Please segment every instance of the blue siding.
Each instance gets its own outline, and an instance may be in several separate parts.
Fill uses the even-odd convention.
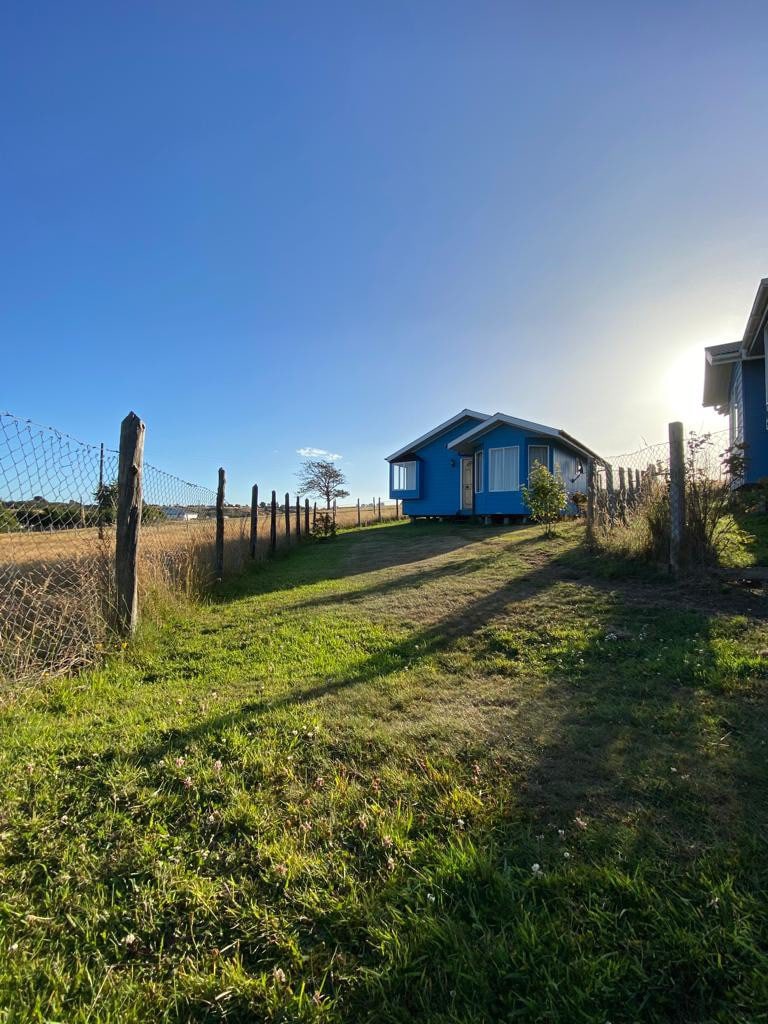
[[[528,446],[533,445],[548,445],[547,469],[552,469],[552,440],[544,437],[527,434],[519,429],[505,425],[499,425],[478,440],[477,448],[484,450],[482,490],[475,494],[475,512],[479,515],[528,515],[528,509],[523,500],[519,486],[527,483],[528,469]],[[489,489],[489,449],[510,446],[519,447],[519,473],[518,490],[492,493]]]
[[[745,482],[750,483],[768,477],[768,432],[766,428],[766,403],[764,358],[745,361],[737,365],[741,370],[741,404],[742,408],[740,434],[745,446],[746,467]],[[732,394],[735,399],[736,372],[732,380]]]
[[[417,516],[437,515],[452,516],[460,513],[460,457],[456,452],[447,450],[446,445],[469,430],[481,420],[470,417],[464,419],[422,446],[414,450],[419,459],[420,495],[418,499],[404,499],[402,507],[404,515]]]
[[[390,496],[402,498],[403,514],[411,516],[452,516],[467,515],[490,516],[527,516],[529,512],[519,488],[527,483],[530,446],[547,446],[546,467],[552,472],[555,452],[574,456],[578,462],[583,458],[560,438],[534,434],[510,425],[500,424],[478,439],[470,456],[475,467],[474,454],[482,451],[482,479],[479,490],[475,481],[473,512],[461,510],[461,456],[457,451],[448,449],[447,445],[481,421],[469,416],[437,437],[402,457],[402,461],[419,460],[418,497],[408,497],[407,493],[392,490],[392,471],[390,467]],[[516,446],[519,453],[519,474],[516,489],[502,492],[489,490],[490,464],[490,449]],[[583,475],[574,483],[566,481],[568,493],[585,489],[585,479]]]

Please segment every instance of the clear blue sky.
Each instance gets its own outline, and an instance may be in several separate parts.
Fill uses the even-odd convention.
[[[4,3],[0,12],[1,406],[90,440],[115,443],[120,416],[134,408],[148,423],[147,458],[186,478],[214,484],[219,463],[229,470],[232,498],[245,498],[252,483],[293,490],[300,447],[341,453],[354,496],[386,493],[385,455],[466,405],[560,425],[608,455],[661,439],[672,417],[700,426],[701,348],[741,335],[759,277],[767,275],[768,7],[763,3],[657,3],[327,2],[56,2]]]

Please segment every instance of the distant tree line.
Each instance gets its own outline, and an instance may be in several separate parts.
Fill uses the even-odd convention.
[[[97,487],[93,494],[93,503],[85,504],[73,501],[63,502],[50,501],[39,495],[29,501],[0,503],[0,533],[10,533],[22,531],[47,532],[60,530],[114,525],[116,518],[117,494],[117,481]],[[160,506],[143,503],[142,520],[146,524],[166,519],[166,513]]]

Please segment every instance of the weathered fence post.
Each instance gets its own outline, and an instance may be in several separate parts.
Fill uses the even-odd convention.
[[[290,527],[290,497],[288,492],[286,491],[284,505],[285,529],[286,540],[290,541],[291,530]]]
[[[627,468],[628,504],[630,508],[634,508],[635,502],[635,491],[634,474],[632,468]]]
[[[226,476],[224,468],[219,468],[218,475],[218,483],[216,503],[216,529],[215,552],[215,568],[217,579],[222,580],[224,569],[224,507]]]
[[[317,522],[317,502],[315,501],[313,505],[313,519],[312,523],[313,527],[313,531],[315,529]]]
[[[115,568],[116,572],[117,624],[119,631],[126,636],[134,633],[138,620],[138,603],[137,588],[139,543],[142,509],[143,455],[145,431],[145,425],[132,411],[121,423],[119,454]]]
[[[270,531],[270,548],[273,553],[276,551],[277,541],[277,528],[276,524],[277,514],[277,505],[276,492],[273,490],[271,494],[271,508]]]
[[[626,505],[626,486],[625,471],[624,467],[619,467],[618,473],[619,473],[618,511],[618,512],[624,526],[627,526]]]
[[[301,541],[301,513],[300,498],[297,494],[295,509],[296,524],[296,528],[295,532],[297,541]]]
[[[334,498],[333,505],[333,524],[335,528],[336,522],[337,502]]]
[[[361,526],[361,517],[360,500],[358,497],[357,502],[357,525],[359,529]]]
[[[104,481],[103,479],[104,467],[104,445],[102,441],[100,448],[99,479],[98,491],[97,508],[98,536],[101,541],[104,537],[103,516],[104,493],[103,488]]]
[[[381,505],[381,498],[379,498],[378,501],[378,521],[380,524],[382,520]]]
[[[258,526],[258,485],[254,484],[252,488],[250,523],[250,542],[249,549],[251,559],[255,559],[257,550]]]
[[[606,489],[606,506],[608,521],[612,526],[615,518],[615,499],[613,473],[613,469],[611,463],[605,463]]]
[[[684,428],[681,422],[669,423],[669,459],[670,473],[669,488],[670,534],[669,568],[673,573],[679,570],[685,523],[685,472],[684,449]]]
[[[587,462],[587,514],[586,533],[587,545],[592,549],[595,545],[595,509],[596,487],[596,476],[594,459],[589,458]]]
[[[309,500],[307,497],[305,500],[304,513],[304,517],[305,537],[309,537],[310,531],[310,509]]]
[[[400,516],[400,512],[399,499],[396,499],[396,503],[395,516],[396,521],[399,521]]]

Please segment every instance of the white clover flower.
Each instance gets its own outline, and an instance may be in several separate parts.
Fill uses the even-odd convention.
[[[532,872],[535,877],[542,876],[543,872],[539,863],[534,863],[531,868]]]

